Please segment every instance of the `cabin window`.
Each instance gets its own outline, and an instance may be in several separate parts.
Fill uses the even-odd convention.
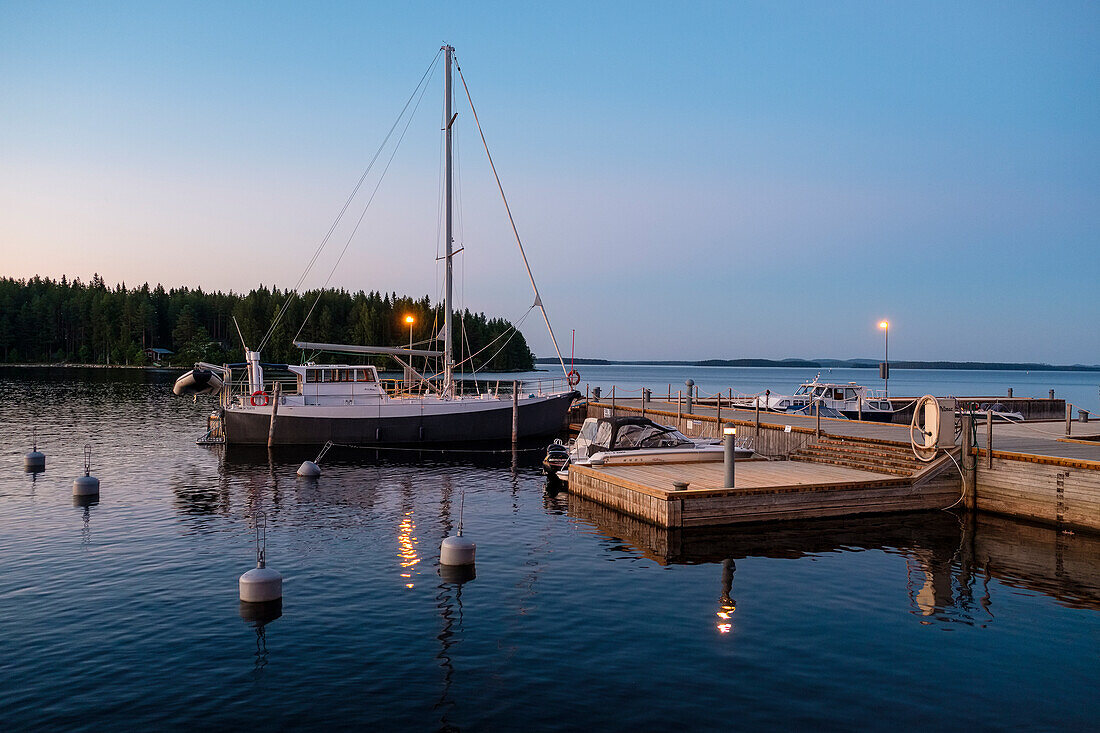
[[[856,399],[856,391],[851,388],[846,388],[844,394],[844,400],[852,400]]]
[[[841,388],[836,388],[834,391],[834,395],[833,399],[840,401],[844,400],[844,390]]]
[[[323,382],[329,383],[337,381],[338,374],[337,370],[323,370]]]
[[[355,378],[357,382],[373,382],[374,381],[373,371],[368,369],[355,369]]]
[[[609,422],[601,422],[598,426],[593,441],[594,443],[609,448],[612,430],[612,424]]]
[[[320,375],[318,370],[308,370],[306,373],[306,383],[316,383],[320,381]]]
[[[338,381],[345,382],[349,382],[354,381],[352,374],[354,370],[344,369],[340,370],[339,371]]]

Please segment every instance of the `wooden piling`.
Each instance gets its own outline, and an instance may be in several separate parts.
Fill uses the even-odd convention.
[[[973,441],[973,428],[974,418],[972,414],[962,414],[962,452],[960,456],[963,476],[963,501],[965,509],[972,510],[976,509],[976,470],[977,462],[976,447]]]
[[[993,423],[992,412],[991,410],[986,413],[986,429],[987,433],[986,440],[986,445],[988,456],[988,468],[993,469],[993,456],[992,452],[993,448]]]
[[[274,443],[274,439],[277,414],[281,396],[281,383],[276,381],[273,393],[272,407],[269,424],[269,431],[267,443],[267,447],[272,447]]]
[[[519,381],[512,381],[512,445],[518,444],[519,432]]]
[[[1068,401],[1066,404],[1065,431],[1065,435],[1070,437],[1071,433],[1072,406]]]

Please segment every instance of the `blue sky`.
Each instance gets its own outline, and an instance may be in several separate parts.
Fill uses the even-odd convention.
[[[618,358],[876,357],[882,348],[878,320],[890,318],[892,358],[1100,362],[1100,246],[1100,5],[1085,3],[436,3],[26,3],[0,0],[0,273],[22,278],[36,273],[245,290],[260,283],[292,286],[441,41],[456,47],[552,320],[567,350],[570,329],[577,328],[578,355]],[[436,296],[440,80],[437,72],[382,188],[330,284]],[[461,200],[459,304],[516,319],[530,304],[528,285],[465,103],[457,128]],[[323,284],[343,239],[328,248],[306,285]],[[551,353],[542,329],[532,316],[523,329],[538,354]]]

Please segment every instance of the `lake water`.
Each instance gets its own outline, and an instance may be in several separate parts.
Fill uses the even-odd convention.
[[[294,472],[304,454],[239,452],[196,446],[210,404],[171,397],[172,374],[134,371],[0,369],[0,725],[1,729],[183,729],[328,726],[420,730],[658,730],[675,728],[796,729],[1092,729],[1100,711],[1100,540],[990,517],[974,521],[948,512],[689,532],[662,532],[545,488],[536,453],[465,455],[351,450],[327,455],[319,481],[297,479]],[[254,564],[252,516],[258,509],[268,513],[268,564],[285,576],[282,616],[263,626],[240,618],[236,578]],[[478,543],[476,579],[460,585],[439,577],[438,543],[456,527],[462,504],[465,534]],[[82,471],[84,442],[93,444],[92,471],[103,481],[99,503],[74,506],[70,483]],[[37,477],[21,472],[33,424],[49,468]],[[1048,378],[1035,391],[1065,386]]]

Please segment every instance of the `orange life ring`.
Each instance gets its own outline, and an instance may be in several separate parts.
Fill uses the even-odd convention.
[[[266,406],[268,403],[268,397],[267,393],[261,390],[258,390],[251,394],[251,402],[252,406]],[[258,402],[258,398],[262,397],[262,402]]]
[[[570,387],[575,387],[580,381],[580,376],[578,372],[574,369],[569,372],[567,376],[567,380]]]

